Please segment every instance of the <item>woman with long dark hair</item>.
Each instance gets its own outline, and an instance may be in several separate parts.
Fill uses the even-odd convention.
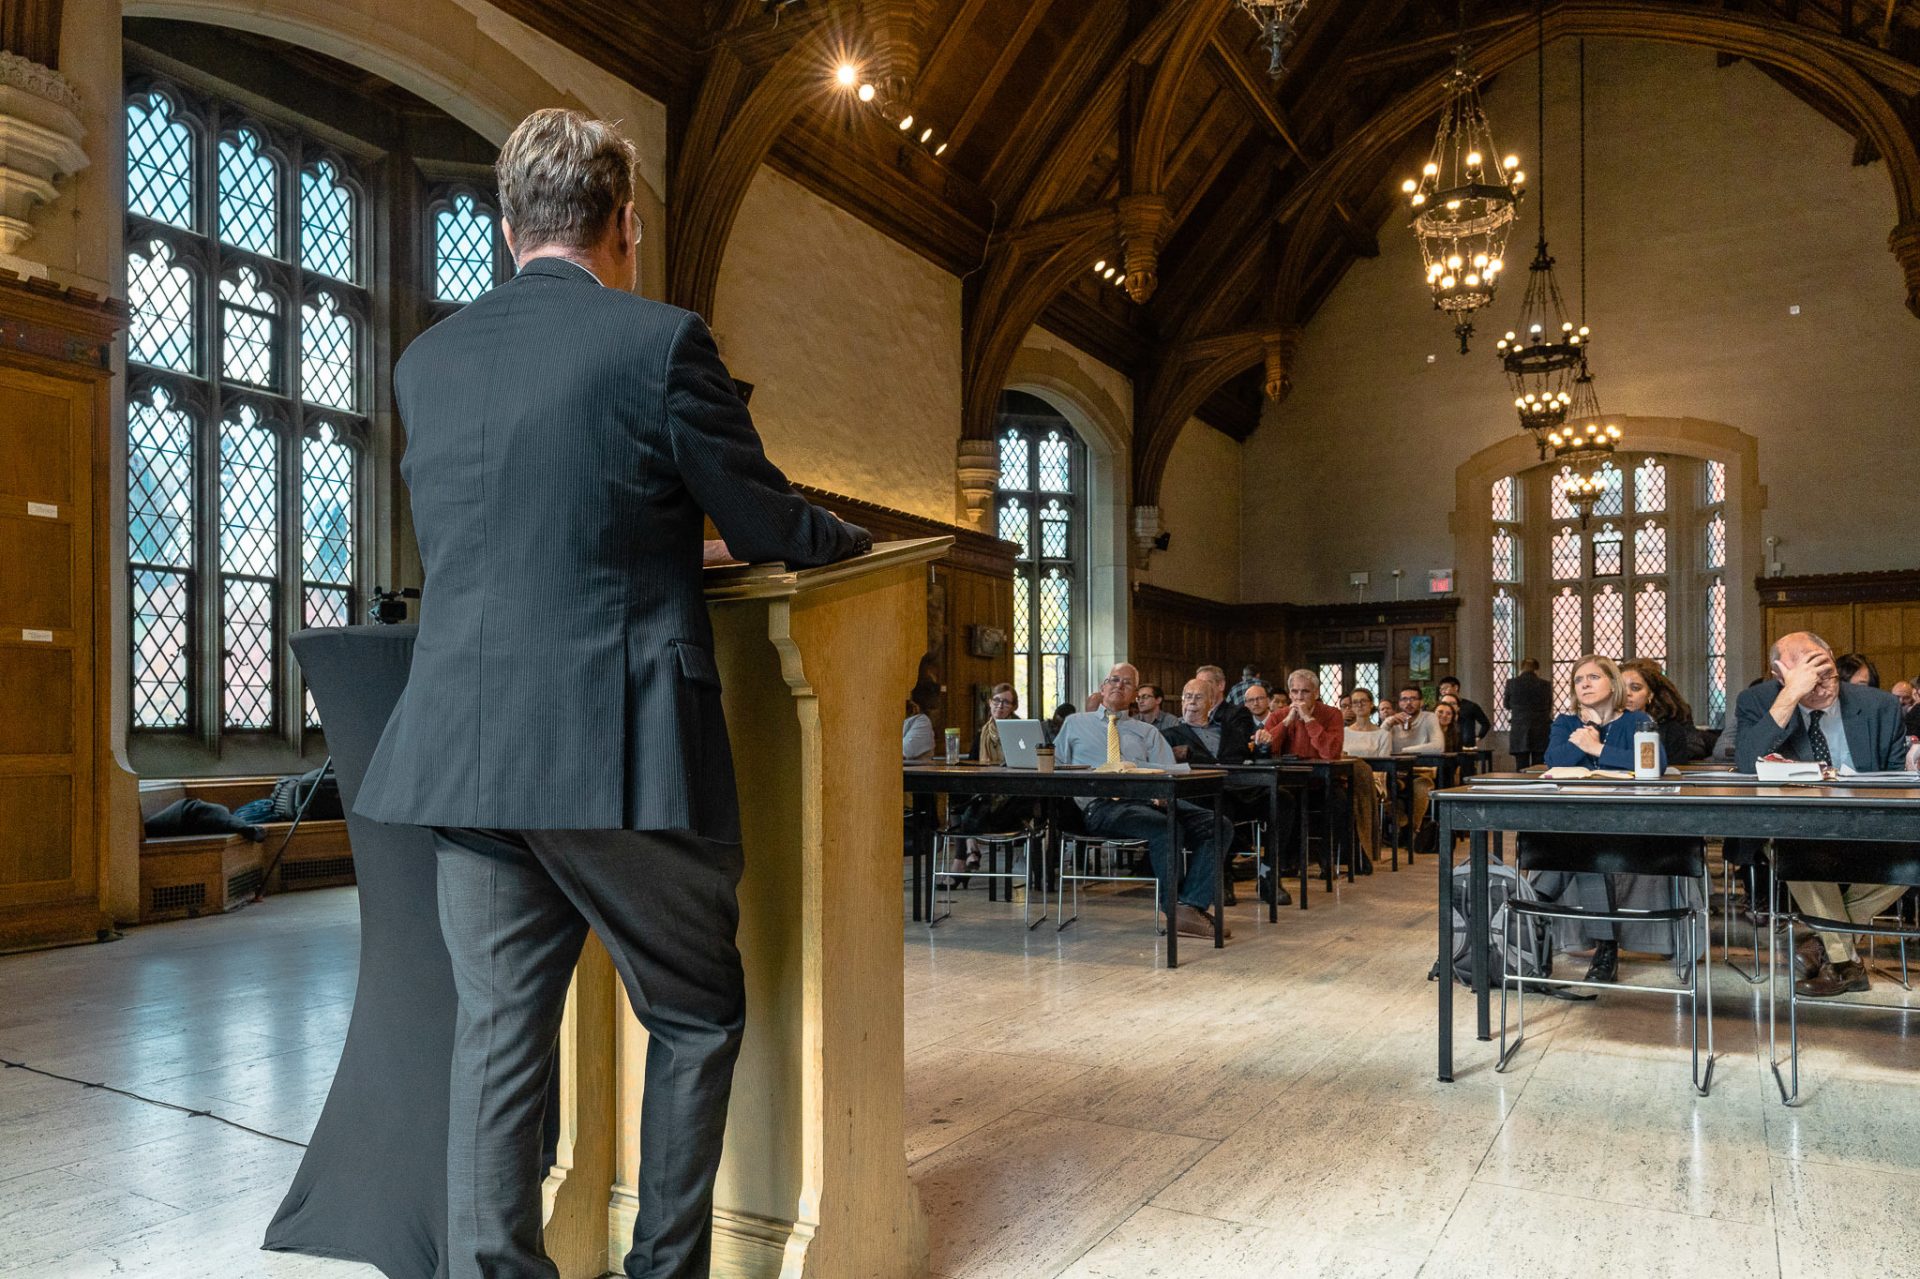
[[[1620,666],[1626,709],[1645,713],[1652,719],[1660,735],[1666,762],[1669,766],[1690,763],[1704,756],[1700,739],[1694,726],[1692,708],[1658,664],[1650,659],[1636,658]]]

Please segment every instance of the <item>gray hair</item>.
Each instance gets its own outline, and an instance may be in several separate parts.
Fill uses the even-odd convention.
[[[1316,672],[1306,668],[1299,668],[1289,672],[1286,678],[1286,683],[1289,688],[1296,678],[1305,678],[1317,694],[1319,687],[1319,680]]]
[[[495,167],[503,217],[521,251],[545,245],[582,249],[599,238],[622,207],[632,200],[636,149],[612,124],[570,109],[548,108],[533,112],[516,127],[503,146]]]
[[[1831,655],[1833,650],[1831,645],[1817,634],[1809,631],[1803,631],[1784,634],[1774,641],[1769,650],[1769,665],[1777,664],[1781,659],[1781,643],[1790,638],[1803,637],[1818,647],[1825,650]]]

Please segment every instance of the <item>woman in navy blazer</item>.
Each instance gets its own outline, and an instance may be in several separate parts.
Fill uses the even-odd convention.
[[[1657,728],[1646,712],[1625,710],[1625,689],[1619,668],[1611,658],[1595,654],[1584,657],[1575,665],[1570,682],[1575,712],[1558,715],[1552,723],[1545,759],[1548,766],[1632,770],[1635,734]],[[1575,903],[1589,909],[1616,911],[1620,899],[1630,894],[1642,876],[1575,873],[1568,891]],[[1596,945],[1587,981],[1608,982],[1617,980],[1618,925],[1610,921],[1590,921],[1583,926]],[[1552,842],[1567,837],[1535,836],[1527,840],[1544,860],[1550,860]],[[1567,999],[1593,999],[1566,987],[1550,987],[1548,992]],[[1660,749],[1660,768],[1665,770],[1665,753]]]

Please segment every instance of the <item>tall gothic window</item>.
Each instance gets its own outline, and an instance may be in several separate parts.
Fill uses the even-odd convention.
[[[511,260],[506,248],[496,201],[491,192],[467,183],[443,183],[434,187],[428,209],[428,227],[431,249],[426,290],[435,319],[453,312],[511,276]]]
[[[1017,545],[1014,591],[1013,679],[1024,713],[1042,719],[1064,700],[1079,705],[1081,697],[1075,679],[1077,636],[1083,632],[1082,586],[1085,560],[1085,514],[1082,502],[1086,474],[1085,450],[1067,422],[1036,397],[1010,392],[1003,398],[998,437],[1000,476],[996,506],[998,536]]]
[[[1572,468],[1548,465],[1499,480],[1492,489],[1490,630],[1496,729],[1508,726],[1503,685],[1525,655],[1540,656],[1553,685],[1556,709],[1571,709],[1569,682],[1574,665],[1587,652],[1659,662],[1702,716],[1717,716],[1725,705],[1725,473],[1720,464],[1664,455],[1622,455],[1590,471],[1602,488],[1584,527],[1563,490]],[[1705,502],[1673,499],[1693,492],[1707,495]]]
[[[370,243],[367,194],[353,160],[301,130],[266,121],[239,105],[140,73],[131,80],[125,105],[127,140],[129,547],[132,623],[132,726],[137,730],[179,730],[216,742],[223,732],[284,732],[289,716],[317,727],[311,700],[295,679],[285,636],[304,625],[340,624],[353,617],[361,589],[358,508],[369,423]]]

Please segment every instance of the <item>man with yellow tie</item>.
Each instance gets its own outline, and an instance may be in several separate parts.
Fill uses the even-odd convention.
[[[1103,799],[1077,799],[1088,833],[1146,842],[1164,902],[1173,902],[1173,925],[1182,936],[1213,937],[1214,925],[1209,911],[1219,846],[1212,810],[1182,800],[1177,808],[1183,843],[1192,851],[1182,875],[1178,849],[1170,846],[1165,810],[1156,802]],[[1170,745],[1158,730],[1129,716],[1136,693],[1139,672],[1129,663],[1116,664],[1100,687],[1101,703],[1098,710],[1073,714],[1065,720],[1054,742],[1058,763],[1116,771],[1133,768],[1171,770],[1176,766]]]

